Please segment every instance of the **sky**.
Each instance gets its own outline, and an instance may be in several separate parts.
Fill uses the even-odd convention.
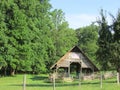
[[[112,20],[109,15],[108,13],[110,13],[114,15],[115,17],[117,14],[118,10],[120,7],[120,0],[50,0],[50,2],[52,5],[53,9],[63,9],[61,10],[65,13],[65,17],[66,21],[68,21],[70,29],[71,28],[72,28],[76,29],[80,27],[83,27],[89,25],[93,22],[99,19],[97,18],[100,17],[100,10],[102,9],[106,11],[107,13],[105,14],[109,17],[107,17],[108,23],[111,23],[112,21]]]

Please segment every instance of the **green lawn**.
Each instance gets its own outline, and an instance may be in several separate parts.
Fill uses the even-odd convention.
[[[119,90],[120,89],[120,85],[119,87],[116,83],[115,77],[114,79],[110,79],[104,80],[103,84],[103,88],[101,89],[100,86],[100,82],[99,80],[87,81],[82,82],[82,85],[80,86],[78,86],[78,81],[75,81],[71,83],[56,83],[56,90]],[[52,83],[49,83],[47,82],[48,80],[46,75],[26,75],[27,77],[27,85],[26,90],[53,90],[53,88]],[[0,90],[22,90],[23,76],[24,75],[17,75],[13,77],[4,77],[0,78]]]

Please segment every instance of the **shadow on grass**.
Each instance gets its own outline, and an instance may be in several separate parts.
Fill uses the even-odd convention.
[[[26,84],[27,87],[53,87],[53,83],[48,83],[50,84],[46,83],[44,84]],[[56,87],[60,87],[73,86],[78,86],[80,84],[77,82],[75,83],[56,83],[55,85]],[[89,83],[91,82],[86,82],[84,83],[83,81],[82,85],[90,85],[88,84],[92,85],[99,84],[99,82],[93,83],[94,82]],[[9,86],[21,86],[22,87],[24,85],[20,84],[12,84]]]
[[[26,87],[51,87],[53,85],[51,84],[52,85],[48,84],[50,85],[46,84],[26,84]],[[20,84],[12,84],[9,86],[18,86],[22,87],[24,85]]]
[[[53,87],[53,84],[51,83],[49,84],[26,84],[26,87]],[[64,83],[56,83],[56,85],[54,86],[59,87],[74,86],[78,86],[80,84],[76,83],[69,83],[71,84],[67,83],[68,84]],[[20,84],[12,84],[9,86],[18,86],[22,87],[24,85]]]
[[[116,83],[118,81],[113,80],[115,81],[104,81],[104,83]]]
[[[31,78],[30,79],[34,81],[37,80],[44,80],[49,78],[46,76],[34,76]]]
[[[94,84],[99,84],[101,82],[94,82],[90,81],[92,82],[82,82],[83,85],[87,85],[91,84],[96,85]]]

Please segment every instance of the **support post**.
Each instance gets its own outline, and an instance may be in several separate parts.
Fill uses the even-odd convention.
[[[58,67],[57,66],[54,73],[58,73],[57,72]]]
[[[69,64],[68,71],[68,77],[70,77],[70,66]]]
[[[82,62],[81,64],[79,77],[79,86],[81,86],[82,78]]]
[[[94,67],[93,70],[93,80],[95,78],[94,71]]]

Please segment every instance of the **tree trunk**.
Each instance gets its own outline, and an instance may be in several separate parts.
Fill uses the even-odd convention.
[[[13,68],[11,71],[11,75],[14,76],[15,74],[15,70]]]
[[[7,74],[7,70],[6,72],[7,68],[8,67],[4,67],[3,70],[3,75],[6,76]]]

